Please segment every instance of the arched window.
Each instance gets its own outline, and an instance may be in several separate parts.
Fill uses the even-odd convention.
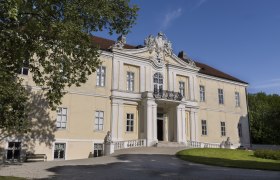
[[[154,92],[157,93],[162,93],[163,89],[163,77],[161,73],[155,73],[153,77],[154,87]]]

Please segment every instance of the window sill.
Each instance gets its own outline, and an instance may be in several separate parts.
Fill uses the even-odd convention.
[[[103,130],[95,130],[92,132],[97,133],[105,133],[105,131]]]

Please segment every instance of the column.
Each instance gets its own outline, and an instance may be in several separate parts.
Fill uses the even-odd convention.
[[[145,74],[145,67],[144,66],[140,66],[140,92],[144,92],[146,88],[145,87],[145,82],[146,84],[145,80],[146,82],[145,76],[146,72]]]
[[[163,139],[164,141],[168,141],[168,115],[166,114],[164,114],[163,125],[163,136],[164,134]]]
[[[192,109],[190,112],[190,140],[193,141],[198,141],[198,118],[197,113],[196,111]]]
[[[180,143],[186,143],[186,132],[185,125],[186,127],[185,122],[185,105],[183,104],[179,104],[181,105],[178,105],[176,109],[177,111],[177,142]]]
[[[123,120],[124,122],[123,115],[123,101],[121,100],[112,99],[112,103],[111,120],[111,127],[112,141],[120,141],[122,140],[123,128]]]
[[[126,84],[124,80],[124,77],[126,77],[126,74],[123,74],[127,72],[124,72],[123,62],[122,61],[118,61],[119,65],[119,78],[118,89],[121,90],[125,90],[125,84]]]
[[[154,100],[154,99],[147,98],[142,101],[144,105],[144,133],[146,137],[147,141],[147,146],[151,146],[157,143],[157,105]],[[150,93],[151,95],[152,97],[152,93]]]
[[[118,89],[119,79],[118,80],[119,76],[119,68],[118,61],[114,59],[113,58],[113,62],[112,75],[113,75],[112,78],[112,87],[113,91],[114,89]]]

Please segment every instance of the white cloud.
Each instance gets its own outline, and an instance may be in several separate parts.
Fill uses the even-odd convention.
[[[193,11],[201,7],[207,0],[197,0],[197,2],[191,10],[192,11]]]
[[[252,88],[255,89],[264,89],[273,88],[280,87],[280,78],[276,78],[278,79],[274,79],[268,80],[264,82],[258,83],[254,85],[252,85]]]
[[[179,8],[175,10],[167,13],[165,16],[164,20],[162,24],[162,28],[163,30],[167,28],[173,20],[174,20],[178,18],[182,15],[182,10],[183,9]]]

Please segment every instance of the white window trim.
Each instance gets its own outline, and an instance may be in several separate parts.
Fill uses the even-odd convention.
[[[135,114],[133,113],[126,113],[126,133],[133,133],[135,130]],[[128,114],[133,115],[133,119],[132,119],[128,119],[131,121],[132,120],[133,122],[133,126],[129,125],[127,125],[128,118],[127,117]],[[132,132],[131,130],[127,131],[127,127],[131,127],[130,128],[132,127],[133,128]]]
[[[60,131],[63,130],[61,131],[68,130],[69,118],[69,108],[64,106],[60,106],[57,108],[66,108],[67,109],[66,120],[66,127],[64,128],[57,128],[56,126],[56,130]],[[58,117],[57,111],[56,114]],[[57,123],[57,118],[56,121]]]
[[[204,85],[200,85],[199,88],[200,102],[206,102],[206,93],[205,86]],[[202,100],[201,95],[201,91],[200,87],[203,87],[203,97],[204,97],[202,101],[201,98]]]
[[[240,93],[236,91],[235,92],[234,94],[235,98],[234,96],[235,100],[235,107],[237,107],[237,108],[241,106],[240,97]],[[238,96],[235,95],[239,94],[238,95]],[[239,98],[236,98],[237,97]]]
[[[203,119],[201,121],[201,135],[204,136],[208,136],[208,125],[207,120]],[[206,129],[206,134],[203,134],[203,126],[202,121],[203,121],[207,122],[205,123]]]
[[[224,89],[220,88],[218,88],[218,101],[219,105],[224,105],[225,104],[225,100]],[[220,103],[220,96],[221,94],[222,99],[222,103]],[[222,93],[220,94],[220,90],[222,90]]]
[[[126,80],[127,84],[127,89],[126,87],[127,91],[132,92],[136,91],[135,90],[135,73],[131,71],[127,71],[126,78],[127,76]],[[132,80],[130,77],[131,77],[131,75],[133,75],[132,78],[133,76]],[[131,81],[132,82],[131,86],[132,85],[131,87],[130,85]]]
[[[105,116],[105,112],[101,110],[96,110],[94,114],[94,131],[99,132],[105,131],[103,130],[105,129],[104,126]],[[96,112],[103,112],[103,120],[102,129],[96,129],[96,122],[95,124],[96,118]],[[100,118],[99,116],[98,118]],[[99,121],[97,122],[99,123]],[[99,124],[98,125],[99,128]]]
[[[68,153],[68,142],[66,141],[55,141],[57,142],[53,142],[52,145],[52,156],[51,160],[57,161],[61,161],[68,160],[67,151]],[[57,143],[64,143],[65,145],[65,158],[63,159],[56,159],[54,158],[55,144]]]
[[[106,73],[107,69],[106,71],[106,66],[100,66],[96,69],[98,69],[96,72],[96,86],[98,87],[105,87],[106,85]],[[104,68],[104,82],[103,86],[101,84],[102,80],[101,82],[102,76],[102,68]],[[100,75],[99,80],[98,82],[98,75]],[[98,73],[98,70],[100,70],[100,73]]]
[[[226,122],[224,121],[220,121],[220,133],[221,137],[223,137],[227,136],[227,135],[226,128],[227,130],[226,126]],[[224,122],[224,130],[225,134],[224,132],[225,135],[222,135],[222,122]]]
[[[186,95],[186,86],[185,88],[186,83],[183,81],[179,81],[179,94],[180,92],[182,96],[185,97]],[[182,95],[181,90],[183,90],[183,94]],[[183,87],[181,87],[181,84],[183,84]]]

